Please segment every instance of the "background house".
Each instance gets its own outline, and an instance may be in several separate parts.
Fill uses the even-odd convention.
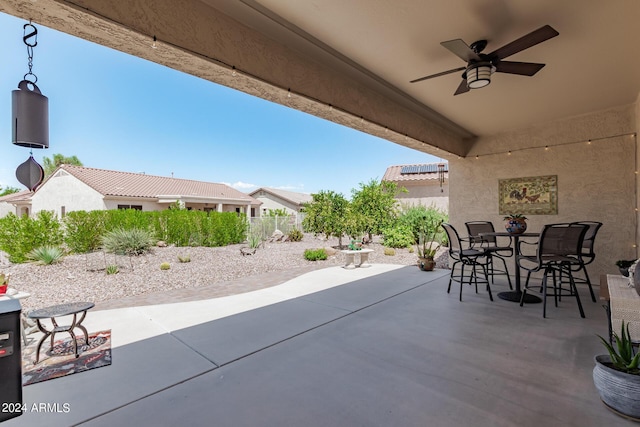
[[[62,218],[67,212],[81,210],[101,210],[118,209],[163,210],[177,202],[188,209],[208,211],[249,213],[260,206],[260,202],[248,195],[223,184],[100,169],[66,165],[62,165],[31,195],[30,199],[21,202],[32,214],[44,210],[52,211]]]
[[[28,190],[25,190],[0,197],[0,218],[12,213],[19,216],[23,214],[29,214],[29,205],[32,192]]]
[[[288,214],[297,215],[301,210],[303,204],[312,201],[312,196],[309,194],[301,193],[266,187],[262,187],[248,194],[263,204],[260,207],[260,212],[252,216],[263,216],[267,214],[269,210],[284,209]]]
[[[443,162],[441,172],[438,167],[439,163],[408,165],[396,165],[388,167],[382,179],[384,181],[395,182],[399,187],[403,187],[408,191],[399,193],[396,198],[401,204],[410,206],[414,205],[433,206],[448,213],[449,203],[449,194],[448,163]]]

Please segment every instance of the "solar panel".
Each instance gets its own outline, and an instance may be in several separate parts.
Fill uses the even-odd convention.
[[[434,173],[438,173],[438,164],[422,164],[420,165],[412,165],[402,166],[401,170],[401,174],[413,174]],[[448,171],[448,164],[444,162],[444,171]]]

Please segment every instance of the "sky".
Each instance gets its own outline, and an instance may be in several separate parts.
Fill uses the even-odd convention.
[[[33,73],[38,77],[37,86],[49,100],[49,149],[33,149],[34,160],[43,165],[43,159],[59,153],[65,156],[77,156],[84,166],[98,168],[212,182],[222,182],[244,192],[250,192],[262,186],[305,193],[333,190],[347,197],[362,183],[381,179],[387,167],[393,165],[437,162],[438,158],[353,129],[198,78],[139,58],[52,30],[34,22],[38,32],[37,46],[33,49]],[[0,131],[0,187],[26,188],[15,178],[15,168],[30,157],[30,149],[11,144],[11,94],[28,71],[27,48],[23,41],[23,26],[27,21],[0,13]]]

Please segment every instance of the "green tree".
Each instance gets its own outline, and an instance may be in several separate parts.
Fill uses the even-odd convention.
[[[312,194],[312,201],[304,205],[305,218],[303,220],[303,226],[305,230],[317,234],[322,233],[328,238],[332,236],[337,237],[339,241],[339,245],[342,246],[342,237],[348,226],[349,202],[342,194],[334,192],[330,190],[326,191],[323,190],[316,194]]]
[[[353,189],[351,205],[352,213],[357,217],[353,220],[361,224],[362,231],[368,234],[370,242],[373,235],[381,235],[384,230],[395,222],[398,214],[397,202],[394,197],[405,188],[399,189],[396,183],[385,181],[379,182],[373,179],[367,183],[360,183],[359,189]]]
[[[20,191],[20,189],[13,187],[6,187],[4,188],[0,187],[0,197],[15,193]]]
[[[56,168],[63,164],[67,164],[79,166],[83,166],[82,162],[74,155],[69,157],[67,157],[61,154],[53,154],[52,158],[44,157],[43,160],[43,168],[45,172],[45,177],[49,176],[54,172]]]

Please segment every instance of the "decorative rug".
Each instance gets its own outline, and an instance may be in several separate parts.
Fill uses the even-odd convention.
[[[111,364],[111,330],[106,330],[89,334],[89,345],[85,344],[83,333],[77,334],[79,358],[75,358],[74,346],[70,336],[64,333],[58,335],[67,335],[66,339],[56,340],[53,347],[49,349],[50,339],[45,340],[40,351],[40,361],[34,366],[36,348],[39,338],[23,349],[22,359],[23,367],[23,386],[57,378],[109,365]]]

